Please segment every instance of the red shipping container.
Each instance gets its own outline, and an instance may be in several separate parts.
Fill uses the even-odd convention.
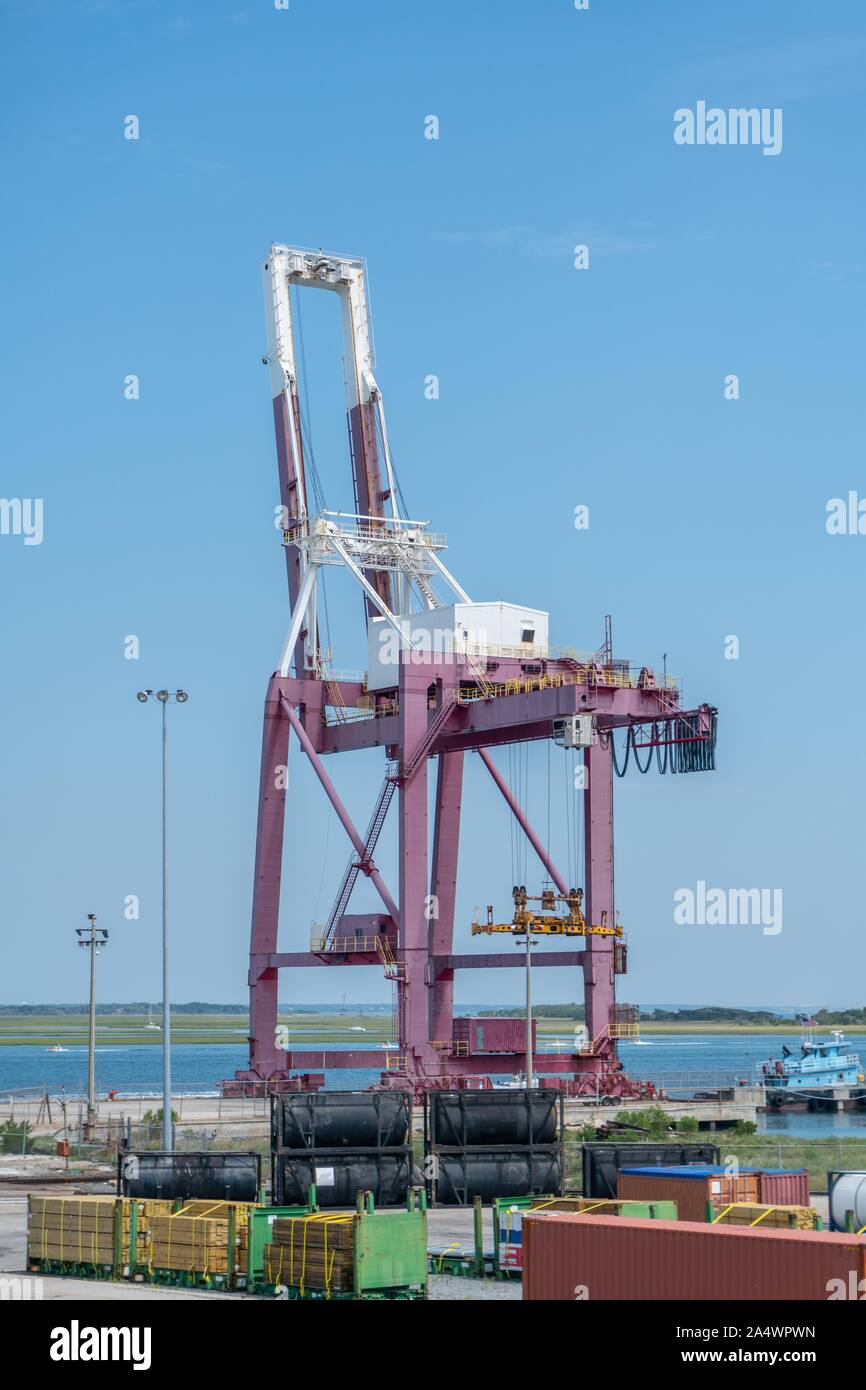
[[[758,1180],[756,1172],[744,1173],[734,1176],[719,1170],[705,1170],[695,1165],[695,1176],[691,1177],[669,1175],[660,1169],[657,1176],[646,1169],[639,1172],[620,1171],[617,1175],[617,1197],[623,1199],[655,1201],[669,1200],[676,1202],[680,1220],[696,1222],[707,1221],[707,1204],[712,1202],[717,1210],[736,1202],[758,1202]]]
[[[457,1016],[453,1019],[453,1042],[468,1044],[468,1055],[526,1053],[526,1018],[514,1017],[486,1018]],[[532,1028],[533,1051],[535,1051],[537,1038],[536,1022],[533,1018]]]
[[[596,1217],[590,1221],[576,1213],[525,1214],[522,1227],[524,1259],[523,1298],[530,1301],[714,1301],[764,1301],[852,1299],[862,1295],[866,1273],[866,1238],[834,1233],[758,1229],[691,1223]]]
[[[811,1206],[810,1195],[809,1174],[807,1170],[798,1171],[788,1170],[761,1170],[758,1175],[759,1183],[759,1200],[761,1204]]]

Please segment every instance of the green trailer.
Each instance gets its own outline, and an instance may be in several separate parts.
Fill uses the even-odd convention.
[[[246,1292],[257,1294],[272,1294],[274,1289],[266,1285],[264,1263],[264,1247],[270,1243],[273,1224],[276,1219],[288,1217],[304,1217],[319,1210],[315,1202],[315,1189],[311,1189],[310,1203],[306,1205],[258,1208],[250,1212],[248,1231],[247,1271],[245,1283]]]
[[[262,1243],[264,1271],[256,1292],[288,1300],[344,1299],[365,1300],[423,1299],[427,1297],[427,1218],[426,1195],[422,1189],[409,1189],[406,1211],[376,1212],[372,1193],[359,1193],[357,1209],[350,1215],[341,1215],[343,1220],[352,1222],[352,1291],[340,1291],[288,1282],[269,1283],[264,1247],[267,1242]],[[310,1220],[323,1220],[323,1213],[311,1213]]]
[[[28,1198],[27,1243],[27,1266],[31,1271],[49,1275],[115,1281],[131,1279],[140,1271],[140,1232],[147,1201],[119,1197],[105,1200],[106,1220],[97,1239],[92,1235],[82,1234],[79,1222],[78,1237],[57,1235],[54,1239],[44,1230],[34,1235],[33,1222],[33,1201],[44,1203],[48,1199],[30,1194]],[[77,1195],[54,1199],[61,1207],[61,1212],[69,1212],[73,1228],[75,1224],[74,1203],[86,1203],[94,1199]],[[64,1239],[70,1248],[68,1252],[63,1250]],[[88,1258],[91,1247],[95,1256]]]

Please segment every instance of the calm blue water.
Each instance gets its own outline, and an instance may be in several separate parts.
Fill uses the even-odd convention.
[[[795,1050],[799,1045],[798,1035],[768,1036],[661,1034],[636,1043],[619,1044],[626,1070],[634,1078],[652,1080],[659,1086],[709,1086],[738,1078],[753,1079],[757,1063],[780,1055],[783,1042]],[[81,1094],[86,1088],[87,1048],[76,1045],[57,1055],[40,1046],[0,1046],[0,1091],[33,1087],[55,1094],[64,1088],[69,1094]],[[111,1088],[123,1093],[159,1095],[161,1085],[162,1050],[160,1045],[118,1046],[97,1046],[97,1086],[102,1095]],[[237,1044],[215,1045],[177,1044],[172,1047],[172,1074],[174,1091],[214,1092],[218,1081],[246,1065],[246,1049],[240,1039]],[[849,1134],[866,1138],[866,1111],[839,1115],[788,1115],[761,1117],[761,1128],[768,1132],[810,1134],[816,1137]],[[362,1089],[378,1079],[378,1070],[331,1070],[325,1073],[327,1089]],[[372,1047],[373,1043],[360,1035],[327,1045],[329,1049],[345,1050]],[[574,1036],[564,1032],[559,1036],[563,1052]],[[866,1056],[866,1043],[854,1039],[854,1047]],[[554,1052],[555,1037],[543,1045]],[[306,1038],[299,1045],[309,1047],[312,1040]],[[382,1050],[382,1071],[388,1053]]]

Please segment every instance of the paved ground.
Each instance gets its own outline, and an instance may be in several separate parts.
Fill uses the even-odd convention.
[[[269,1133],[270,1101],[264,1098],[223,1098],[215,1096],[176,1095],[171,1106],[177,1115],[179,1131],[209,1132],[212,1136],[231,1139],[263,1137]],[[756,1119],[757,1108],[763,1098],[760,1088],[744,1087],[736,1089],[728,1100],[719,1102],[656,1098],[653,1103],[674,1117],[692,1116],[709,1125]],[[58,1102],[52,1100],[49,1114],[38,1096],[29,1099],[0,1097],[0,1120],[28,1121],[34,1134],[63,1136],[64,1116]],[[96,1105],[99,1125],[122,1125],[127,1119],[137,1123],[146,1111],[157,1109],[161,1103],[152,1097],[118,1095],[114,1100],[100,1099]],[[616,1109],[570,1099],[565,1100],[565,1122],[568,1129],[590,1124],[597,1126],[616,1116],[646,1106],[646,1101],[625,1101]],[[68,1124],[74,1131],[82,1116],[83,1101],[69,1099],[66,1114]],[[414,1132],[421,1133],[423,1118],[417,1108],[414,1115]]]
[[[247,1295],[188,1290],[161,1289],[142,1284],[110,1283],[32,1276],[25,1271],[27,1190],[14,1187],[0,1178],[0,1298],[8,1286],[3,1282],[13,1275],[23,1281],[17,1296],[67,1301],[215,1300],[243,1301]],[[428,1246],[431,1252],[462,1253],[471,1257],[474,1251],[472,1210],[441,1208],[428,1211]],[[430,1298],[434,1300],[484,1301],[519,1300],[522,1296],[521,1284],[435,1274],[430,1281]],[[486,1251],[493,1251],[492,1213],[488,1208],[484,1213],[484,1245]],[[106,1185],[86,1185],[79,1183],[62,1188],[67,1193],[108,1190]],[[59,1187],[34,1180],[28,1190],[56,1196]],[[813,1195],[812,1204],[827,1221],[827,1197]]]
[[[451,1276],[430,1276],[428,1295],[430,1300],[475,1301],[522,1300],[522,1284],[518,1281],[502,1282]]]

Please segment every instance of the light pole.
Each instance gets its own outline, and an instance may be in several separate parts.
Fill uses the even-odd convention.
[[[525,935],[525,1018],[526,1090],[533,1090],[534,1082],[533,1076],[534,1066],[532,1031],[532,1000],[531,977],[531,953],[534,943],[531,938],[531,932],[527,924]]]
[[[162,706],[162,924],[163,970],[163,1149],[169,1153],[173,1148],[171,1073],[171,1055],[168,952],[167,874],[166,807],[167,781],[167,706],[172,697],[179,704],[185,703],[189,697],[186,692],[179,689],[172,696],[166,688],[155,692],[149,689],[137,692],[139,702],[147,703],[150,698],[155,698]]]
[[[89,924],[88,928],[75,928],[79,946],[90,950],[88,1066],[87,1114],[86,1129],[89,1137],[96,1118],[95,1055],[95,960],[100,947],[108,941],[108,931],[97,927],[95,914],[87,914]]]

